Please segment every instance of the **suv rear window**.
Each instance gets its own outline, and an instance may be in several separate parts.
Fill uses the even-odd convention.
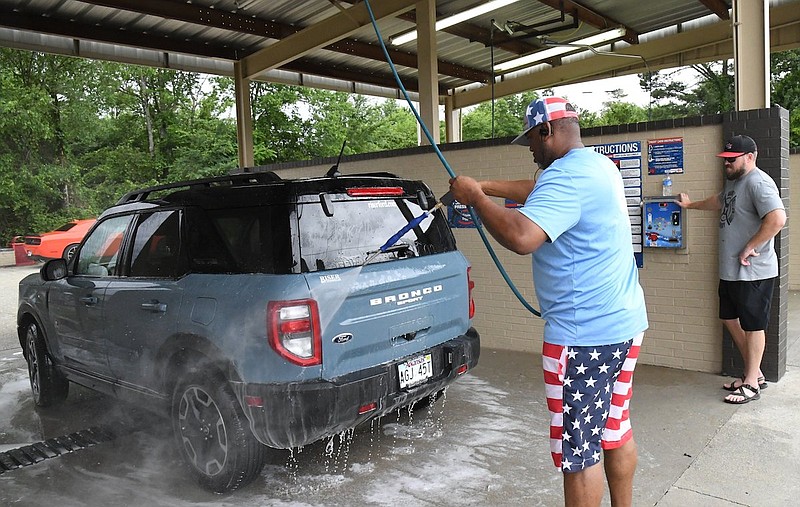
[[[302,269],[311,272],[361,265],[371,253],[375,252],[393,235],[399,231],[413,219],[423,213],[422,208],[410,199],[398,198],[374,199],[354,199],[341,195],[332,197],[329,208],[318,202],[298,204],[298,220]],[[455,250],[455,245],[442,213],[436,213],[421,222],[419,226],[409,231],[391,248],[384,254],[377,255],[372,262],[379,262],[401,258],[421,256]]]

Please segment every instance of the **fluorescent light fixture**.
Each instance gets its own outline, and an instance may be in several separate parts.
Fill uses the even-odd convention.
[[[583,48],[588,49],[592,46],[598,45],[621,37],[625,34],[625,28],[618,28],[587,37],[568,44],[554,46],[544,50],[525,56],[499,64],[494,67],[494,71],[504,71],[524,66]]]
[[[435,25],[435,29],[439,31],[454,25],[484,14],[519,1],[520,0],[494,0],[459,13],[436,21]],[[391,45],[398,46],[407,43],[417,38],[417,32],[415,30],[390,38]]]

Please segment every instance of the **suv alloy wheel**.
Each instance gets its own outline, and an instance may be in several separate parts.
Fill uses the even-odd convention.
[[[189,464],[191,472],[204,487],[218,493],[231,491],[252,481],[262,470],[267,449],[255,439],[249,427],[249,423],[242,411],[224,376],[218,370],[203,368],[207,371],[195,370],[179,382],[174,392],[172,410],[172,422],[179,449],[185,461]]]

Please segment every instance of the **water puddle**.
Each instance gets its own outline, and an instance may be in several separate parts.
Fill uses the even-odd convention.
[[[388,415],[373,419],[367,424],[340,433],[306,446],[289,450],[284,468],[280,473],[271,466],[264,473],[267,482],[273,482],[272,489],[288,499],[299,494],[319,493],[358,480],[364,479],[382,469],[402,455],[415,454],[417,442],[429,442],[443,436],[444,404],[447,395],[443,392],[412,406],[403,407]]]

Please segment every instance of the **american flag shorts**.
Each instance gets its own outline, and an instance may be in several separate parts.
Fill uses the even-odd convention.
[[[599,346],[567,346],[544,343],[542,355],[547,403],[551,418],[550,427],[550,446],[554,465],[564,472],[576,472],[599,462],[602,449],[613,449],[622,446],[633,436],[629,417],[629,403],[632,393],[633,373],[643,337],[641,333],[630,340],[618,344]]]

